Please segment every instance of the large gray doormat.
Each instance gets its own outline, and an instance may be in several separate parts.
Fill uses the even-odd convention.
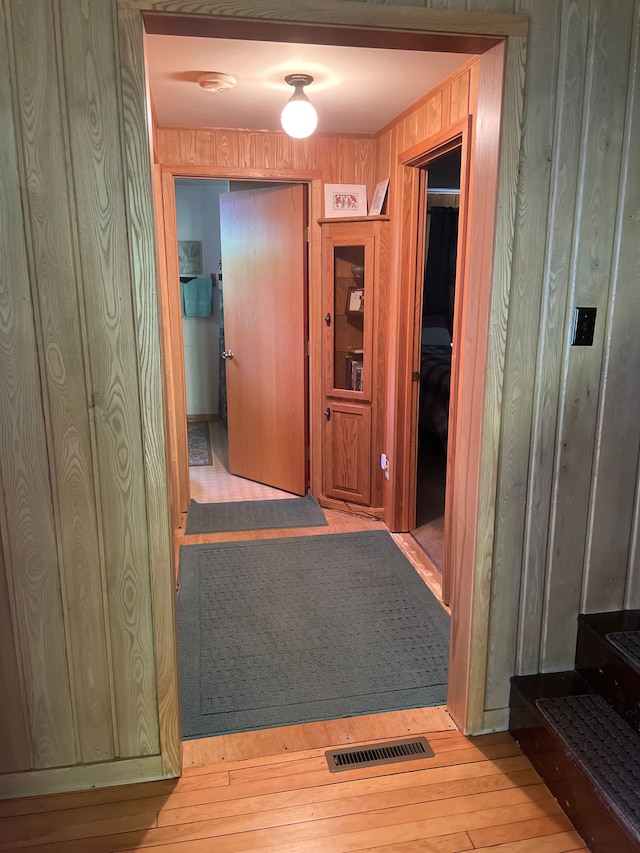
[[[450,621],[449,617],[385,530],[354,533],[332,534],[181,547],[178,604],[181,706],[184,738],[192,738],[400,709],[445,704]]]
[[[202,504],[192,500],[188,512],[185,533],[190,534],[290,528],[326,526],[327,522],[321,508],[310,492],[305,497],[258,501],[247,501],[212,503]]]

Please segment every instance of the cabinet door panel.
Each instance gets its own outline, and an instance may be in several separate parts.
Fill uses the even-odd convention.
[[[325,425],[324,453],[325,457],[325,495],[331,497],[369,505],[370,498],[371,408],[365,405],[347,404],[327,401],[327,406],[330,416]]]

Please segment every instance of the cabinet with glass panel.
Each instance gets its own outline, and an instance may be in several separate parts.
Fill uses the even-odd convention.
[[[388,217],[357,218],[321,220],[323,244],[323,287],[324,337],[323,360],[324,392],[324,494],[328,497],[376,506],[382,504],[382,482],[373,461],[382,440],[381,384],[384,378],[383,362],[386,321],[382,308],[386,285],[387,234]]]

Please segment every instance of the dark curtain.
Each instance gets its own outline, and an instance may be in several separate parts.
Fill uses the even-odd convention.
[[[429,242],[424,277],[423,320],[423,326],[434,325],[446,326],[451,337],[453,333],[453,322],[458,226],[458,209],[450,207],[432,207],[430,211],[430,221]]]

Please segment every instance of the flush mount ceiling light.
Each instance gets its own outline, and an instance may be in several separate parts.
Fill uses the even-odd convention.
[[[304,92],[303,87],[310,85],[314,78],[306,74],[291,74],[284,77],[285,82],[295,88],[294,93],[284,108],[281,115],[281,123],[284,130],[288,135],[294,138],[306,138],[314,132],[317,124],[317,113]]]
[[[221,72],[212,72],[201,75],[198,79],[198,84],[203,88],[209,91],[220,93],[226,92],[235,87],[236,83],[236,78],[229,74]]]

